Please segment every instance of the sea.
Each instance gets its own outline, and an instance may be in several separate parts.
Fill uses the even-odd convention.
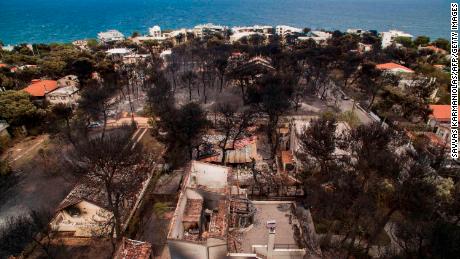
[[[148,28],[158,24],[163,29],[189,28],[202,23],[212,23],[230,26],[253,25],[286,25],[316,29],[343,30],[350,28],[370,29],[381,31],[396,29],[416,35],[426,35],[433,39],[441,37],[448,38],[450,34],[450,1],[446,0],[0,0],[0,40],[5,44],[66,42],[87,38],[96,38],[98,32],[116,28],[127,36],[136,31],[147,35]]]

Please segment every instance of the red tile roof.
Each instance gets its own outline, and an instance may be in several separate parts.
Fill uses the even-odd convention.
[[[430,116],[439,121],[450,121],[451,119],[451,109],[450,105],[429,105],[429,107],[432,111],[432,115]]]
[[[57,81],[53,80],[32,80],[31,84],[25,88],[23,90],[27,92],[31,95],[35,97],[44,97],[46,93],[50,92],[56,89],[57,87]]]
[[[380,64],[376,65],[376,68],[380,70],[388,70],[399,69],[403,70],[408,73],[413,73],[414,71],[406,67],[399,64],[393,63],[383,63],[385,64]]]
[[[114,259],[147,259],[151,258],[152,248],[150,244],[146,242],[142,242],[140,241],[123,238],[123,240],[118,250],[114,256]]]
[[[426,46],[425,48],[433,51],[439,53],[447,53],[447,51],[445,50],[432,45],[428,45],[430,46]]]

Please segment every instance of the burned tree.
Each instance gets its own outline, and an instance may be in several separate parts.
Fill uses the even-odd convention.
[[[99,190],[105,197],[105,205],[114,216],[106,223],[105,228],[109,230],[112,236],[115,236],[117,241],[121,239],[125,225],[126,217],[126,210],[133,206],[141,188],[151,171],[153,164],[151,156],[143,151],[143,147],[139,144],[132,143],[131,138],[132,129],[127,126],[116,132],[112,132],[104,138],[100,137],[78,143],[75,154],[81,158],[80,169],[85,184],[89,187],[95,190]]]
[[[217,130],[223,134],[223,138],[219,141],[218,145],[221,149],[222,154],[222,158],[221,163],[226,163],[226,158],[227,150],[234,150],[236,141],[240,138],[247,134],[248,127],[254,124],[253,123],[255,113],[252,109],[247,109],[241,112],[237,112],[237,107],[229,103],[225,103],[221,104],[217,107],[217,111],[218,118],[215,125]]]

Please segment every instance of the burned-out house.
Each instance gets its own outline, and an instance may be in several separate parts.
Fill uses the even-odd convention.
[[[77,184],[67,196],[60,204],[56,210],[55,214],[50,223],[50,226],[53,232],[66,236],[81,237],[106,236],[111,234],[114,218],[114,214],[109,205],[106,192],[104,187],[86,182]],[[152,175],[146,175],[135,196],[125,198],[120,204],[119,211],[123,229],[126,228],[137,206],[143,197],[146,190],[151,179]]]
[[[172,259],[186,258],[197,259],[232,258],[303,258],[306,252],[298,241],[300,232],[294,230],[295,217],[291,210],[292,202],[258,202],[249,200],[245,189],[241,189],[235,182],[231,168],[197,161],[192,161],[187,172],[169,230],[168,237],[168,245],[170,253]],[[276,232],[279,236],[275,238]]]
[[[190,168],[185,178],[174,215],[172,219],[168,235],[168,244],[170,253],[172,258],[194,258],[198,259],[209,258],[224,258],[227,252],[227,218],[229,213],[228,204],[228,197],[231,191],[229,187],[227,179],[231,172],[230,168],[196,161],[192,161]]]

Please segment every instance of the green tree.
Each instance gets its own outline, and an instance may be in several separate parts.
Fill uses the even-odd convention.
[[[415,42],[413,42],[415,46],[423,46],[427,45],[430,41],[430,38],[426,36],[419,36],[413,41]]]
[[[443,38],[439,38],[433,42],[434,45],[439,48],[443,49],[447,51],[450,51],[450,46],[451,46],[449,41]]]
[[[320,165],[321,169],[321,172],[328,173],[328,164],[331,159],[336,147],[336,137],[335,133],[337,126],[337,121],[334,117],[330,118],[323,116],[312,121],[309,127],[305,129],[300,137],[300,155],[303,159],[301,160],[308,161],[307,156],[313,157]]]
[[[397,37],[395,40],[395,42],[399,43],[405,47],[408,48],[412,48],[414,44],[413,43],[411,38],[409,37]]]
[[[37,110],[36,106],[30,101],[30,96],[28,93],[21,91],[8,90],[0,93],[0,118],[7,120],[8,123],[12,125],[19,126],[24,124],[28,118],[30,118],[36,114]]]

